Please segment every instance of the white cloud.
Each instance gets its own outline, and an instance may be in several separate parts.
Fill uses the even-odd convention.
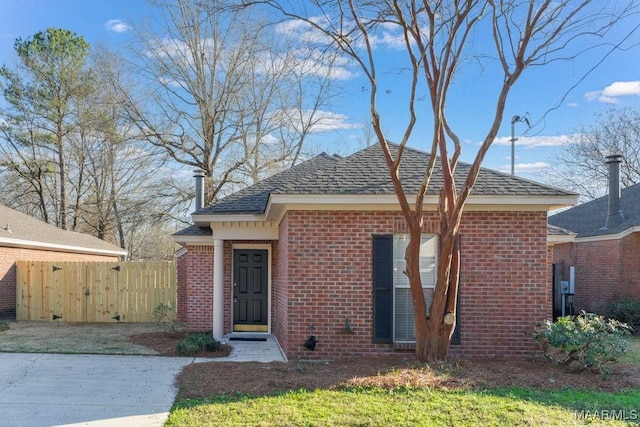
[[[350,61],[343,57],[337,57],[312,48],[310,49],[290,49],[287,53],[279,54],[275,54],[267,52],[261,56],[256,58],[258,69],[267,74],[274,70],[288,69],[300,75],[329,77],[334,80],[349,80],[357,75],[349,69]]]
[[[640,95],[640,81],[629,81],[625,82],[615,82],[605,88],[602,95],[613,97],[636,95],[636,96]]]
[[[380,25],[378,33],[372,39],[374,48],[379,46],[382,47],[387,47],[398,50],[405,48],[406,44],[403,33],[402,32],[400,26],[390,23]]]
[[[536,162],[532,163],[515,163],[514,168],[516,174],[533,174],[537,173],[542,172],[550,168],[549,164],[545,162]],[[511,173],[511,165],[504,165],[500,167],[499,171],[505,173]]]
[[[354,129],[360,128],[363,125],[350,123],[347,115],[328,111],[318,110],[314,112],[310,110],[307,111],[303,112],[303,116],[305,116],[305,120],[309,120],[311,114],[314,114],[312,121],[316,123],[312,127],[312,132],[316,133],[333,131],[337,130]]]
[[[290,20],[278,24],[275,28],[278,33],[284,35],[288,38],[299,42],[325,45],[333,43],[331,38],[312,26],[310,23],[300,20]],[[387,22],[381,24],[376,27],[376,31],[369,34],[371,43],[373,48],[380,48],[403,49],[406,45],[403,33],[401,27],[396,24]],[[324,27],[332,27],[328,25],[325,17],[315,16],[307,19]],[[347,29],[346,32],[356,25],[351,21],[345,21],[339,26]],[[364,48],[364,41],[359,39],[352,40],[352,44],[357,48]],[[352,34],[360,34],[357,30]]]
[[[316,133],[329,132],[339,130],[358,129],[363,126],[360,124],[354,124],[349,122],[349,117],[343,114],[321,110],[310,110],[284,109],[276,112],[271,116],[270,120],[278,127],[282,126],[301,131],[304,123],[310,133]]]
[[[572,108],[578,108],[579,106],[579,104],[575,102],[571,102],[567,104],[567,107]]]
[[[275,26],[276,32],[285,36],[290,39],[307,43],[317,43],[326,44],[330,42],[330,38],[313,27],[310,23],[300,20],[289,20],[280,23]],[[310,17],[309,20],[320,25],[326,22],[323,17]]]
[[[304,75],[326,76],[334,80],[348,80],[358,75],[350,70],[351,61],[342,57],[330,57],[330,54],[323,53],[316,49],[311,48],[301,49],[290,48],[286,53],[279,54],[268,52],[254,58],[258,70],[267,74],[285,67],[294,72]],[[169,58],[173,61],[178,61],[188,66],[193,65],[193,59],[189,51],[189,47],[184,41],[174,38],[157,39],[152,45],[152,49],[146,52],[147,57]],[[217,47],[212,38],[207,38],[200,41],[203,51],[214,51]],[[228,58],[236,57],[238,53],[229,53]],[[220,55],[223,59],[226,55]]]
[[[640,81],[622,81],[620,82],[615,82],[601,90],[596,91],[592,91],[585,93],[585,98],[589,101],[597,100],[600,102],[608,104],[617,104],[619,101],[618,97],[627,96],[640,96]]]
[[[572,135],[546,136],[535,136],[531,137],[523,136],[519,136],[515,142],[515,145],[529,149],[544,147],[550,147],[561,146],[579,142],[579,135],[574,134]],[[503,136],[495,139],[493,144],[500,146],[511,146],[511,136]]]
[[[120,19],[112,19],[108,21],[104,24],[104,25],[107,30],[110,31],[118,33],[123,33],[129,31],[132,27]]]

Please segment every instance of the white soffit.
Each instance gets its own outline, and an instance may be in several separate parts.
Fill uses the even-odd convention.
[[[212,239],[233,240],[231,239],[250,240],[277,240],[279,236],[279,232],[278,225],[269,221],[250,222],[252,221],[223,221],[221,222],[211,222],[210,226],[212,230]]]

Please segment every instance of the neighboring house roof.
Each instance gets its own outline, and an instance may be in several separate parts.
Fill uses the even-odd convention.
[[[0,205],[0,246],[11,247],[29,248],[62,252],[74,252],[100,255],[121,256],[127,256],[127,251],[117,246],[87,234],[80,233],[63,230],[3,205]]]
[[[547,237],[549,245],[553,245],[561,243],[567,243],[571,242],[575,239],[576,233],[570,231],[563,228],[547,224]]]
[[[324,153],[281,173],[215,202],[195,212],[194,216],[234,214],[260,214],[265,212],[271,195],[320,195],[325,196],[344,195],[348,196],[363,195],[396,195],[379,143],[346,157],[330,156]],[[565,196],[574,197],[575,194],[531,181],[487,169],[481,169],[476,183],[472,191],[472,195],[489,196]],[[424,171],[429,159],[429,153],[406,147],[403,155],[400,173],[407,194],[417,194],[423,179]],[[442,174],[437,163],[426,195],[437,195],[443,184]],[[455,174],[456,182],[461,186],[472,165],[460,162],[456,168]],[[391,148],[395,152],[398,147],[392,144]]]
[[[567,229],[577,234],[576,238],[611,235],[619,234],[635,227],[640,227],[640,184],[636,184],[622,190],[620,202],[622,212],[626,220],[620,224],[603,229],[607,221],[608,211],[608,196],[604,196],[600,198],[579,205],[556,214],[549,217],[549,224]]]

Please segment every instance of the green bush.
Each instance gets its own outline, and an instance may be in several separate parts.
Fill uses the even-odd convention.
[[[633,328],[632,333],[640,334],[640,300],[624,300],[622,301],[612,302],[601,307],[597,312],[607,318],[610,318],[626,324]]]
[[[627,351],[628,343],[624,336],[629,335],[629,327],[625,324],[612,319],[606,319],[602,316],[582,311],[579,316],[567,316],[559,318],[555,323],[546,320],[535,330],[535,338],[542,346],[546,357],[554,363],[560,365],[566,365],[573,370],[580,371],[588,368],[598,370],[602,373],[606,373],[605,362],[615,361]]]
[[[176,346],[176,353],[185,356],[194,356],[202,352],[215,352],[221,350],[223,345],[213,337],[210,332],[203,332],[199,333],[194,333],[189,335],[181,342]]]
[[[153,322],[158,324],[162,326],[166,333],[172,334],[176,332],[179,327],[177,320],[176,315],[174,308],[167,304],[161,303],[153,309],[151,317]]]

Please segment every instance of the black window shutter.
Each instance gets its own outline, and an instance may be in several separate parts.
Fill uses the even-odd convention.
[[[393,314],[393,235],[373,235],[373,251],[372,255],[373,263],[373,343],[392,343],[393,339],[392,335],[393,327],[392,312]]]

